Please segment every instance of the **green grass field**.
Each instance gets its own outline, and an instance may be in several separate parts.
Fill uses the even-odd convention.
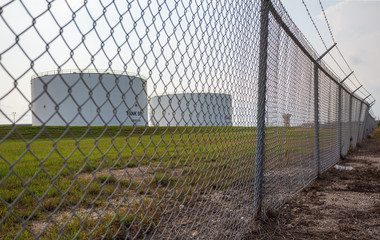
[[[190,199],[195,192],[207,192],[213,189],[223,190],[232,184],[253,178],[256,140],[256,128],[220,127],[196,127],[190,128],[146,127],[107,127],[69,127],[45,127],[18,126],[14,129],[10,126],[1,126],[0,131],[0,182],[0,235],[4,238],[13,239],[17,234],[26,239],[36,237],[31,233],[40,234],[46,224],[50,223],[46,231],[41,235],[42,239],[57,238],[61,233],[70,238],[84,239],[90,237],[99,238],[105,234],[111,239],[116,234],[136,233],[141,226],[146,230],[154,227],[166,207]],[[274,149],[272,153],[279,154],[273,159],[310,154],[312,150],[313,129],[277,128],[267,128],[267,149]],[[69,217],[74,208],[80,217]],[[100,219],[91,208],[104,213]],[[29,229],[21,232],[23,223]]]

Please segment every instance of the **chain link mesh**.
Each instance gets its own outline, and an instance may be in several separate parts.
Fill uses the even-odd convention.
[[[320,110],[319,121],[320,125],[319,126],[320,152],[320,156],[321,172],[326,170],[339,161],[340,157],[339,140],[339,128],[338,117],[339,101],[338,103],[339,95],[339,85],[333,80],[329,78],[323,73],[319,72],[319,104]]]
[[[270,14],[269,33],[269,47],[267,95],[266,143],[264,181],[264,206],[267,208],[275,208],[281,205],[288,200],[297,192],[308,184],[316,176],[313,162],[314,156],[314,145],[313,130],[314,108],[313,65],[309,58],[299,50],[295,44]]]
[[[377,126],[368,105],[338,82],[322,61],[318,67],[319,137],[320,167],[315,162],[314,67],[318,55],[292,21],[279,1],[127,1],[123,0],[81,1],[64,0],[32,1],[13,0],[0,2],[0,77],[2,84],[0,92],[0,223],[0,234],[10,239],[53,238],[76,239],[161,239],[221,239],[242,238],[256,216],[255,201],[262,201],[263,212],[279,207],[316,178],[320,171],[328,169]],[[258,126],[259,65],[265,68],[265,128],[263,161],[263,179],[255,179],[256,141],[258,137]],[[260,43],[260,17],[264,6],[269,7],[267,31],[267,61],[259,63],[262,50]],[[258,180],[263,182],[262,196],[255,187]]]

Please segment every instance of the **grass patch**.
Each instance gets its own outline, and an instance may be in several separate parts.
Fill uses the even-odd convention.
[[[95,209],[99,212],[108,213],[101,220],[88,217],[81,227],[81,219],[75,217],[70,220],[62,217],[55,224],[51,224],[43,234],[41,239],[48,239],[66,236],[80,239],[93,238],[116,238],[128,236],[132,238],[142,232],[151,230],[162,216],[161,210],[173,201],[187,201],[195,192],[206,193],[214,190],[223,191],[235,183],[253,179],[256,142],[256,129],[237,127],[195,127],[191,128],[157,127],[90,127],[60,127],[0,126],[0,137],[7,140],[0,143],[0,181],[0,199],[13,206],[9,210],[6,204],[0,202],[0,218],[5,220],[0,232],[4,236],[16,236],[22,228],[20,219],[29,219],[28,224],[32,225],[36,222],[45,220],[52,211],[57,215],[77,209]],[[266,131],[268,160],[263,167],[270,168],[273,163],[272,159],[289,158],[288,165],[297,163],[291,156],[308,156],[313,153],[313,129],[281,128],[269,127]],[[335,136],[331,129],[321,130],[321,141],[329,141]],[[127,171],[122,175],[113,175],[112,170],[123,171]],[[135,174],[126,173],[133,167]],[[31,233],[23,232],[27,238]],[[62,225],[62,232],[56,225]],[[10,211],[20,218],[10,215]],[[159,204],[155,201],[164,199]],[[66,226],[64,221],[70,221]]]

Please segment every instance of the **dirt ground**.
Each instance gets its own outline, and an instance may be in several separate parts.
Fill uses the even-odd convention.
[[[347,166],[352,166],[354,170],[338,170],[333,167],[321,175],[321,177],[313,182],[279,210],[275,212],[268,213],[267,219],[260,222],[253,226],[249,234],[246,235],[246,239],[372,239],[380,239],[380,129],[376,129],[355,151],[347,156],[337,164]]]

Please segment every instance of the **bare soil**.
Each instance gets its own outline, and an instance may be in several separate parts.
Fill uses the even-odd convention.
[[[355,151],[344,158],[337,164],[345,166],[352,166],[354,170],[338,170],[333,167],[324,173],[280,209],[274,212],[268,212],[266,219],[256,222],[244,239],[372,239],[380,239],[380,129],[376,129]]]
[[[118,180],[123,179],[129,179],[133,178],[134,181],[137,182],[141,181],[147,178],[152,177],[153,174],[151,174],[147,171],[151,170],[146,166],[140,166],[138,167],[126,168],[114,170],[111,170],[107,168],[103,169],[99,171],[95,170],[94,172],[90,173],[83,173],[79,175],[79,179],[83,179],[90,180],[96,177],[97,176],[103,176],[107,177],[107,176],[111,175]]]

